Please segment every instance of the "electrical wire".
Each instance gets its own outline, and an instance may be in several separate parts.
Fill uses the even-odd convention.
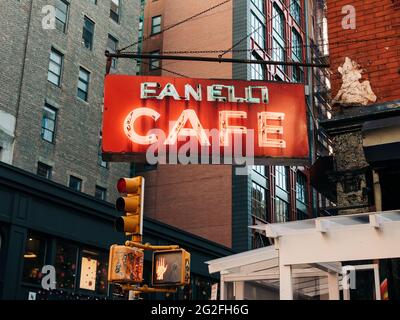
[[[182,50],[164,51],[160,51],[160,54],[208,54],[228,52],[248,52],[257,51],[258,49],[254,48],[250,49],[234,49],[226,50],[222,49],[208,50]],[[400,35],[392,35],[394,36],[378,37],[374,38],[362,39],[347,40],[335,42],[329,42],[321,43],[320,46],[324,46],[326,45],[330,46],[334,46],[338,47],[341,44],[345,45],[350,44],[366,42],[373,41],[378,41],[396,39],[396,38],[400,39]],[[314,48],[319,46],[315,45],[307,45],[303,45],[291,46],[285,47],[285,49],[306,48]],[[151,52],[138,52],[131,51],[133,52],[127,52],[125,53],[138,54],[151,54]],[[260,50],[264,51],[269,50],[277,50],[280,48],[273,47],[269,49],[260,49]]]

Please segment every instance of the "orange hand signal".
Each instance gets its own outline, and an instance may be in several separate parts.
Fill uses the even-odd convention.
[[[162,280],[164,279],[164,275],[167,270],[168,265],[166,263],[165,265],[165,260],[164,258],[160,258],[157,262],[156,267],[156,274],[157,280]]]

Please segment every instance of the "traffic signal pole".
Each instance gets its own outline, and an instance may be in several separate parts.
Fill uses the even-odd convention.
[[[142,293],[176,293],[179,286],[190,284],[190,254],[176,245],[155,246],[148,243],[142,244],[143,227],[144,190],[145,182],[144,177],[136,177],[132,178],[122,178],[118,181],[117,186],[118,191],[125,195],[117,199],[116,204],[116,209],[126,214],[117,218],[115,224],[116,230],[120,232],[124,232],[127,236],[131,236],[131,240],[125,242],[125,245],[113,245],[110,249],[109,269],[108,278],[109,282],[119,284],[123,291],[133,291],[134,296],[137,297]],[[146,285],[138,286],[143,280],[144,250],[153,251],[153,264],[152,268],[153,280],[153,285],[163,287],[161,288],[152,288]],[[170,277],[164,278],[164,274],[168,274],[168,266],[173,266],[179,267],[180,273],[172,280],[167,281]]]
[[[130,247],[134,247],[146,250],[154,251],[161,250],[170,250],[179,249],[179,247],[178,245],[160,246],[154,246],[148,243],[144,244],[132,241],[126,241],[125,245]]]

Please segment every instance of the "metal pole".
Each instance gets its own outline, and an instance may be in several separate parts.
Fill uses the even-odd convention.
[[[168,55],[136,54],[138,53],[111,53],[106,50],[105,55],[109,58],[119,58],[140,59],[163,60],[169,60],[192,61],[206,62],[225,63],[237,63],[250,64],[273,65],[298,66],[299,67],[309,67],[328,68],[331,66],[328,64],[316,64],[301,62],[294,62],[274,61],[254,60],[244,59],[222,58],[206,57],[190,56]]]

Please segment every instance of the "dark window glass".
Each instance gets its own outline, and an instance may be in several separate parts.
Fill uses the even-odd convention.
[[[252,185],[252,215],[256,217],[265,221],[267,220],[266,204],[266,193],[267,193],[266,189],[257,184],[253,182]]]
[[[94,33],[95,23],[85,16],[84,18],[84,22],[82,38],[84,43],[85,47],[91,50],[92,50],[93,46],[93,41]]]
[[[33,235],[29,235],[26,244],[24,256],[23,269],[23,281],[29,283],[36,284],[40,284],[42,276],[41,271],[45,264],[46,242],[43,238]]]
[[[79,74],[78,87],[77,95],[81,100],[86,101],[88,100],[88,94],[90,78],[90,72],[81,67],[79,70]]]
[[[52,169],[52,167],[40,162],[38,162],[37,173],[37,175],[43,177],[47,179],[51,179]]]
[[[307,202],[307,181],[306,177],[302,172],[298,171],[297,173],[296,186],[296,198],[297,200],[302,202],[305,203]]]
[[[117,49],[118,45],[118,41],[116,38],[109,34],[108,37],[107,44],[107,48],[110,53],[115,53]],[[114,58],[112,60],[112,68],[116,69],[117,67],[117,60],[118,59]]]
[[[266,237],[262,234],[261,233],[256,231],[256,232],[253,233],[252,238],[252,249],[255,249],[265,247],[269,245],[270,245],[270,243],[267,237]]]
[[[96,186],[95,191],[95,196],[97,199],[105,201],[106,199],[106,194],[107,190],[105,188],[98,186]]]
[[[69,185],[69,187],[77,191],[81,191],[82,189],[82,180],[76,177],[72,176],[70,176]]]
[[[110,14],[110,18],[116,22],[118,23],[120,18],[120,0],[111,0]]]
[[[101,167],[106,168],[108,168],[108,162],[104,161],[103,162],[102,155],[102,133],[100,132],[99,142],[98,153],[98,163]]]
[[[57,284],[57,288],[62,289],[75,289],[75,282],[77,271],[77,254],[78,250],[75,246],[60,242],[58,242],[56,246],[56,256],[55,263]]]
[[[161,64],[160,60],[156,59],[150,59],[150,70],[157,70],[159,69]],[[154,51],[156,52],[152,52],[151,55],[158,55],[161,53],[158,51]]]

